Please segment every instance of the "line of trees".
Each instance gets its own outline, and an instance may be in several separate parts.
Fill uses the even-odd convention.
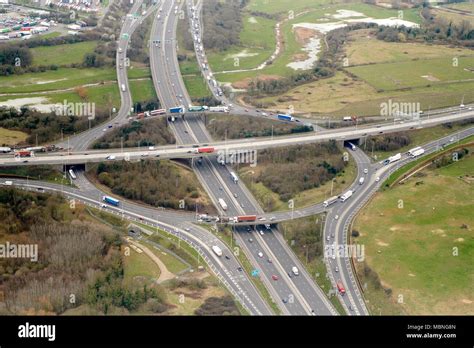
[[[141,121],[134,121],[131,123],[115,129],[105,135],[94,143],[93,148],[97,149],[120,148],[121,146],[125,147],[150,146],[174,144],[176,141],[173,135],[167,126],[165,118],[160,118]]]
[[[243,27],[241,13],[241,9],[246,5],[247,1],[239,0],[227,0],[223,1],[217,0],[208,0],[203,3],[202,15],[203,13],[203,25],[204,29],[203,44],[206,49],[214,49],[222,51],[225,50],[231,46],[240,44],[240,33]]]
[[[299,145],[283,148],[267,149],[258,153],[258,164],[266,169],[258,172],[255,181],[260,182],[272,191],[278,194],[282,201],[286,201],[303,191],[318,187],[326,182],[331,180],[345,169],[347,162],[343,161],[343,157],[341,151],[335,142],[331,142],[306,145]]]
[[[206,116],[206,126],[214,138],[223,139],[226,137],[229,139],[239,139],[251,137],[270,136],[272,135],[272,126],[274,136],[306,132],[312,131],[313,130],[312,126],[301,125],[297,124],[291,124],[273,121],[265,119],[246,116],[232,116],[228,117],[224,116]]]
[[[398,133],[393,133],[385,135],[376,136],[372,136],[367,138],[367,143],[368,149],[372,149],[372,147],[374,151],[394,151],[409,145],[412,141],[410,134],[407,132],[396,132]]]
[[[27,107],[23,107],[18,110],[15,108],[0,107],[0,127],[12,130],[17,130],[25,132],[28,136],[25,142],[27,144],[35,144],[37,140],[39,144],[46,143],[55,140],[57,140],[62,131],[63,136],[73,135],[74,133],[86,130],[89,126],[89,121],[87,117],[67,116],[58,116],[53,112],[47,113],[43,113]],[[104,121],[109,115],[101,111],[96,111],[95,118],[90,122],[92,127]]]
[[[129,162],[125,161],[110,163],[102,163],[93,166],[88,170],[88,175],[95,177],[98,181],[111,189],[113,193],[131,200],[139,201],[153,206],[174,209],[194,211],[197,204],[199,211],[213,212],[213,207],[209,205],[203,196],[196,178],[189,172],[170,161],[142,161],[138,162]]]

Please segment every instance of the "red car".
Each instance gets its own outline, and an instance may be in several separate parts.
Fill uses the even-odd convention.
[[[277,275],[272,275],[272,279],[275,281],[277,281],[279,279]]]

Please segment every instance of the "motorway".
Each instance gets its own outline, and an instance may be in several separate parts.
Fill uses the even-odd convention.
[[[242,182],[235,183],[231,180],[229,167],[218,163],[215,155],[201,157],[192,153],[196,144],[214,146],[217,151],[251,150],[331,140],[347,140],[373,135],[423,127],[474,117],[474,112],[468,109],[450,108],[437,112],[419,120],[319,131],[314,133],[274,138],[242,139],[223,142],[213,142],[198,114],[188,114],[169,123],[179,145],[158,147],[154,150],[128,149],[125,153],[120,149],[92,151],[86,148],[112,126],[126,123],[132,104],[126,70],[119,65],[124,64],[129,38],[141,21],[132,16],[126,16],[117,50],[117,73],[122,102],[120,110],[113,120],[73,137],[59,145],[75,150],[64,153],[40,154],[31,158],[19,160],[6,155],[0,155],[0,165],[67,164],[81,164],[91,162],[103,162],[109,155],[114,155],[115,159],[138,160],[144,158],[192,158],[192,164],[198,177],[219,209],[218,199],[223,198],[228,206],[223,215],[233,216],[245,214],[257,214],[266,218],[275,217],[275,222],[323,212],[325,208],[318,204],[291,212],[265,214]],[[284,314],[301,315],[310,314],[333,316],[336,312],[321,290],[314,282],[288,246],[277,229],[260,226],[249,228],[235,226],[234,233],[239,245],[259,272],[260,277]],[[183,239],[187,238],[202,254],[213,271],[251,314],[271,314],[270,310],[244,272],[238,273],[238,262],[231,251],[209,232],[191,223],[194,215],[154,209],[124,201],[120,209],[108,207],[109,211],[134,219],[158,225]],[[191,102],[180,73],[176,53],[176,30],[183,3],[171,0],[147,9],[147,15],[159,8],[153,24],[150,42],[150,63],[154,85],[163,107],[168,108],[180,105],[188,106]],[[347,203],[337,203],[329,209],[325,230],[326,247],[346,244],[348,226],[357,212],[393,169],[408,161],[404,160],[389,166],[374,164],[359,150],[352,154],[358,166],[358,177],[365,175],[367,179],[360,189],[357,181],[351,186],[356,187],[355,193]],[[326,261],[332,283],[341,278],[348,292],[340,299],[348,314],[364,315],[368,314],[365,304],[355,280],[349,258],[339,257],[333,259],[327,256]],[[79,173],[77,183],[79,190],[61,186],[62,193],[100,207],[103,193],[91,184]],[[210,245],[218,244],[230,258],[226,261],[218,258],[210,251]],[[298,266],[300,276],[289,276],[292,266]],[[41,183],[41,187],[54,191],[59,191],[59,187]],[[15,184],[24,187],[36,187],[21,180],[15,180]],[[238,105],[232,110],[242,114],[250,114]],[[138,1],[129,13],[135,13],[142,2]],[[474,132],[471,128],[458,135],[463,137]],[[252,109],[253,116],[262,116]],[[369,169],[367,175],[362,172],[363,168]],[[382,180],[376,181],[378,175]]]
[[[278,238],[279,232],[275,229],[268,230],[266,234],[262,236],[251,230],[252,237],[241,237],[246,228],[236,228],[235,235],[240,246],[245,252],[260,273],[260,277],[267,286],[274,300],[285,314],[309,314],[330,315],[336,313],[320,289],[314,283],[304,270],[298,259],[291,251],[282,238]],[[162,64],[153,64],[152,73],[155,79],[166,76],[165,82],[162,78],[156,85],[162,104],[166,107],[191,104],[179,70],[179,66],[176,55],[176,42],[172,40],[176,35],[176,29],[182,4],[177,5],[172,0],[168,4],[168,12],[164,12],[165,18],[163,25],[154,25],[153,36],[154,40],[161,36],[163,44],[157,53],[154,48],[150,54],[154,55],[159,54]],[[242,188],[244,184],[234,185],[230,178],[229,167],[218,164],[216,155],[192,161],[193,167],[198,177],[217,207],[219,198],[224,199],[228,205],[227,210],[222,213],[232,216],[244,214],[260,210],[255,200],[249,199],[250,193]],[[178,143],[182,144],[211,143],[212,139],[206,130],[202,121],[198,115],[186,115],[186,118],[179,118],[172,124],[172,128],[175,132]],[[301,276],[291,278],[287,275],[293,266],[297,266],[301,271]],[[267,257],[257,257],[258,252],[264,253]],[[239,195],[240,202],[236,201],[234,195]],[[154,57],[151,62],[157,62]]]

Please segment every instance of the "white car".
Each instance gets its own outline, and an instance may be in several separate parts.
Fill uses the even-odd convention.
[[[258,232],[262,235],[264,235],[264,234],[263,230],[261,230]]]
[[[379,182],[380,181],[380,177],[376,177],[376,182]]]
[[[338,215],[335,215],[334,219],[336,220],[340,217]]]
[[[257,256],[258,254],[258,257],[263,258],[263,253],[262,252],[258,252]]]
[[[114,155],[110,155],[105,158],[108,160],[115,160],[116,158],[116,156]]]
[[[368,169],[366,167],[364,170],[364,174],[367,174],[368,173]]]

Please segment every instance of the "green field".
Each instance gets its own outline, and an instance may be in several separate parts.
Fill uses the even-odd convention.
[[[368,29],[353,31],[350,35],[350,40],[345,49],[349,65],[350,66],[379,63],[400,62],[423,59],[442,58],[452,58],[466,56],[474,56],[474,51],[466,48],[451,47],[444,45],[438,45],[417,43],[397,42],[386,42],[381,40],[377,40],[375,36],[376,31]]]
[[[328,0],[251,0],[247,8],[252,11],[256,11],[268,13],[270,14],[285,13],[291,10],[297,13],[307,9],[312,9],[316,6],[319,6],[335,2]]]
[[[22,75],[0,76],[0,88],[3,93],[26,93],[57,90],[71,88],[81,85],[88,84],[100,83],[104,81],[116,81],[116,71],[112,68],[100,68],[102,69],[88,68],[81,69],[73,68],[63,68],[61,69],[35,73],[27,73]]]
[[[404,185],[398,185],[391,189],[378,193],[370,204],[365,208],[357,219],[354,228],[361,232],[356,242],[365,245],[366,264],[378,274],[383,287],[370,284],[365,292],[365,296],[369,301],[369,309],[374,314],[472,314],[474,310],[474,303],[472,295],[474,288],[474,239],[472,233],[474,218],[472,210],[474,159],[472,146],[469,154],[460,161],[439,169],[428,169],[406,181]]]
[[[361,66],[351,67],[346,70],[362,79],[378,90],[389,90],[436,85],[444,83],[464,82],[473,81],[474,77],[474,57],[460,57],[458,66],[453,66],[453,62],[452,58],[444,58],[424,59],[401,62],[389,63]]]
[[[213,70],[215,72],[254,68],[258,66],[271,56],[275,48],[276,41],[275,36],[274,29],[276,21],[262,17],[258,17],[247,15],[243,15],[243,29],[240,36],[241,45],[221,52],[217,51],[207,52],[209,63]]]
[[[443,6],[445,7],[460,10],[472,13],[474,13],[474,2],[469,2],[453,3]]]
[[[31,52],[33,56],[33,65],[64,65],[76,63],[82,63],[85,55],[88,53],[92,53],[97,45],[97,41],[87,41],[78,43],[53,46],[44,46],[32,48]]]
[[[129,255],[123,255],[124,263],[124,281],[129,284],[132,284],[136,282],[139,277],[141,280],[145,279],[150,282],[154,282],[158,279],[160,274],[160,270],[157,264],[148,256],[143,252],[139,253],[129,246]]]
[[[112,107],[120,108],[120,98],[119,89],[116,82],[111,82],[106,84],[88,87],[85,88],[87,92],[87,97],[85,101],[96,103],[96,108],[101,109],[108,108],[109,104],[109,95],[110,97]],[[0,96],[0,102],[4,102],[10,100],[28,98],[46,98],[41,104],[52,104],[63,103],[65,99],[68,102],[84,102],[74,90],[63,92],[54,92],[52,91],[47,94],[35,93],[29,93],[27,97],[26,96],[8,95]]]
[[[432,13],[436,19],[442,19],[448,23],[450,22],[456,25],[460,25],[464,21],[470,22],[471,28],[474,23],[474,18],[473,13],[474,7],[474,3],[460,3],[458,4],[450,4],[446,6],[439,7],[431,10],[431,14]],[[471,13],[453,12],[444,8],[447,7],[456,9],[470,12]]]
[[[129,86],[131,93],[133,102],[140,102],[153,100],[157,100],[156,92],[153,83],[153,82],[150,78],[145,80],[129,80]]]
[[[114,107],[118,110],[120,107],[120,95],[118,86],[116,80],[116,72],[114,68],[98,69],[81,69],[61,68],[56,71],[49,71],[42,73],[32,73],[19,76],[4,77],[0,77],[0,86],[6,86],[1,89],[7,94],[0,96],[0,102],[10,100],[25,98],[46,98],[41,104],[54,104],[61,103],[65,100],[68,102],[82,102],[84,101],[96,103],[96,108],[101,109],[108,109]],[[134,68],[128,70],[129,81],[132,97],[134,102],[152,100],[156,99],[154,88],[150,79],[150,72],[149,68]],[[92,84],[91,86],[82,87],[86,90],[86,99],[82,99],[74,89],[79,86]],[[26,95],[15,95],[12,93],[29,93]]]
[[[20,131],[11,130],[3,128],[0,128],[0,146],[8,146],[17,144],[23,141],[25,141],[28,136],[29,135],[25,133]]]

